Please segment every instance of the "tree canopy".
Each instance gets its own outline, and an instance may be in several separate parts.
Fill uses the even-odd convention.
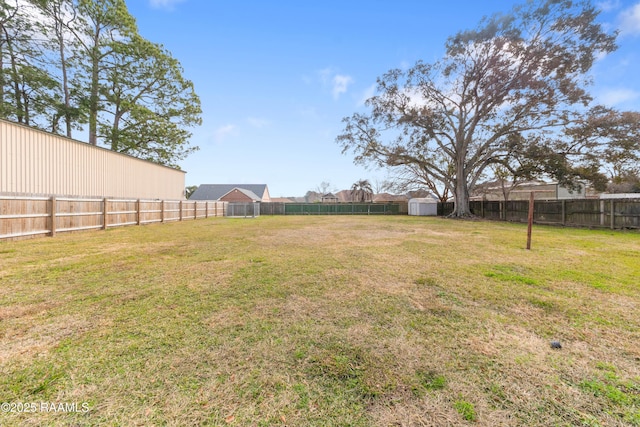
[[[124,0],[0,0],[0,117],[71,137],[74,129],[88,130],[88,142],[176,168],[178,161],[198,149],[189,143],[190,129],[201,123],[200,101],[191,82],[184,77],[181,65],[164,47],[143,38],[138,32],[135,20],[129,13]]]
[[[547,0],[540,2],[530,1],[515,7],[509,14],[497,14],[482,20],[476,29],[459,32],[447,40],[444,58],[431,64],[420,61],[407,70],[392,69],[377,80],[377,94],[366,101],[369,113],[356,113],[344,119],[344,131],[336,138],[344,153],[352,152],[356,163],[374,163],[382,167],[400,168],[441,189],[440,194],[450,191],[455,199],[454,217],[469,216],[469,191],[497,165],[517,176],[543,176],[574,185],[577,179],[597,180],[602,178],[604,162],[616,156],[597,156],[588,148],[597,146],[606,151],[615,146],[628,150],[626,143],[633,144],[628,132],[639,132],[632,113],[623,113],[591,105],[589,71],[597,57],[615,50],[616,33],[608,33],[596,20],[599,11],[588,1]]]

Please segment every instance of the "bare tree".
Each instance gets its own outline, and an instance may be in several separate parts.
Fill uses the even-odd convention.
[[[393,191],[394,186],[394,182],[392,180],[388,179],[384,180],[380,180],[376,179],[372,184],[372,189],[373,187],[374,194],[378,194],[389,191]]]
[[[331,182],[323,181],[317,186],[315,191],[322,196],[334,191],[334,187],[329,183]]]

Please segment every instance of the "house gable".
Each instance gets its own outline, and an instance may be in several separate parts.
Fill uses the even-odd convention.
[[[248,190],[240,188],[235,188],[230,191],[217,200],[223,201],[230,202],[259,202],[260,198],[254,193]]]

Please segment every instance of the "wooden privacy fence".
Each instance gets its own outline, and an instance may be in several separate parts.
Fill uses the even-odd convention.
[[[534,222],[539,224],[618,229],[640,229],[640,194],[638,199],[579,199],[557,200],[535,200],[534,205]],[[473,214],[486,219],[519,222],[527,222],[529,201],[474,201],[470,202],[470,208]],[[453,212],[453,202],[438,203],[438,215],[445,216]]]
[[[63,232],[96,229],[106,229],[112,227],[158,223],[222,216],[226,213],[227,202],[215,201],[189,201],[125,199],[34,197],[0,196],[0,239],[13,239],[31,236],[46,235],[54,236],[58,233]]]

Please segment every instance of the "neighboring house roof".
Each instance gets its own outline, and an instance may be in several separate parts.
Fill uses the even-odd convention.
[[[280,197],[278,198],[273,198],[272,197],[271,202],[278,203],[291,203],[295,201],[291,199],[293,198]]]
[[[226,196],[235,191],[239,191],[240,192],[255,202],[255,201],[259,201],[262,199],[261,198],[251,191],[243,188],[236,187],[231,190],[219,198],[222,199]]]
[[[225,195],[236,188],[244,190],[247,190],[257,196],[259,201],[269,201],[270,199],[268,189],[266,184],[203,184],[198,187],[198,189],[191,195],[190,200],[218,200]]]
[[[336,196],[340,202],[351,202],[352,200],[351,190],[342,190],[337,193],[336,192]]]
[[[375,195],[374,194],[373,201],[376,202],[407,202],[410,198],[405,195],[394,195],[387,193],[380,193]]]

